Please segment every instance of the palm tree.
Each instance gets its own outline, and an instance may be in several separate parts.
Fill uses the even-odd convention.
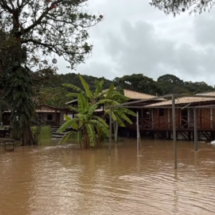
[[[78,106],[77,108],[73,107],[70,108],[77,113],[73,118],[66,116],[66,122],[62,125],[58,131],[60,133],[64,131],[68,128],[72,128],[76,133],[78,139],[80,143],[81,149],[82,147],[80,136],[81,137],[84,144],[84,148],[93,147],[95,147],[97,142],[96,139],[96,135],[97,137],[96,131],[101,130],[103,134],[107,137],[109,136],[109,132],[107,123],[101,118],[93,114],[98,107],[98,104],[91,105],[88,100],[84,95],[80,94],[78,96]],[[62,141],[66,141],[73,133],[72,131],[68,133],[63,137]]]
[[[79,131],[81,127],[82,129],[82,133],[85,137],[85,140],[90,138],[91,144],[93,140],[98,143],[94,145],[100,145],[103,134],[107,137],[107,132],[108,128],[106,125],[105,119],[109,116],[118,124],[123,127],[125,127],[125,122],[132,124],[132,122],[127,115],[137,116],[136,114],[130,110],[122,106],[116,106],[128,100],[122,93],[114,88],[113,84],[111,84],[110,88],[106,90],[103,90],[104,81],[96,81],[96,88],[94,92],[90,90],[90,87],[81,75],[79,75],[84,90],[74,85],[70,84],[64,84],[63,86],[70,88],[77,92],[70,93],[66,96],[77,98],[78,108],[70,107],[73,111],[77,112],[76,117],[72,119],[67,118],[67,122],[60,128],[59,132],[62,132],[62,129],[66,130],[65,129],[71,126],[75,130]],[[99,106],[104,106],[104,111],[101,117],[95,116],[94,112]],[[91,124],[89,120],[96,120],[104,126],[97,126],[95,121],[93,121],[93,125],[90,127],[83,128],[85,125]],[[93,127],[93,132],[97,131],[97,141],[96,141],[94,133],[89,133],[89,129]],[[84,120],[84,126],[83,125],[83,119]],[[89,138],[86,137],[89,134]],[[76,123],[79,122],[79,124]]]
[[[104,82],[103,80],[99,81],[96,81],[96,88],[95,93],[91,91],[89,86],[81,75],[79,73],[79,77],[83,86],[84,90],[74,85],[70,84],[63,84],[63,86],[71,88],[71,89],[77,91],[74,93],[69,93],[68,92],[67,97],[73,98],[77,98],[80,93],[86,97],[90,101],[91,105],[96,104],[104,105],[104,115],[101,117],[104,118],[108,115],[110,111],[110,107],[112,107],[112,116],[113,120],[118,122],[121,126],[125,126],[125,125],[123,121],[129,122],[128,123],[132,124],[131,120],[126,116],[129,115],[136,116],[136,114],[132,111],[122,106],[120,107],[114,107],[124,102],[128,101],[128,97],[124,96],[122,89],[115,89],[113,84],[112,83],[108,90],[103,90],[103,86]]]

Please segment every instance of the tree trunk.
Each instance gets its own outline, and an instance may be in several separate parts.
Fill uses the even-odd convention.
[[[115,122],[115,132],[114,130],[115,134],[114,132],[115,136],[114,137],[115,143],[117,143],[118,137],[118,124],[119,123]]]
[[[101,146],[102,136],[102,132],[100,130],[98,133],[97,143],[97,147],[100,147]]]
[[[80,149],[82,149],[82,141],[79,142],[80,145]]]
[[[84,127],[83,136],[84,134],[83,141],[83,145],[85,149],[88,148],[88,143],[87,132],[85,128]]]
[[[31,126],[26,126],[23,128],[22,141],[22,146],[29,145],[37,145],[36,141],[34,139],[32,131],[30,127]]]

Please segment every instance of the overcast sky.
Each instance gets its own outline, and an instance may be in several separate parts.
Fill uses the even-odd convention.
[[[133,1],[129,0],[89,0],[89,11],[98,14],[104,14],[104,20],[90,30],[90,40],[94,46],[91,56],[86,60],[85,64],[80,65],[73,72],[111,79],[135,73],[141,73],[156,80],[160,76],[167,74],[172,74],[184,80],[191,81],[204,81],[211,85],[215,85],[215,10],[199,15],[191,15],[184,13],[175,18],[171,15],[166,15],[161,11],[150,6],[147,0],[137,0]],[[60,73],[67,73],[72,71],[66,68],[67,63],[60,60],[58,65]]]

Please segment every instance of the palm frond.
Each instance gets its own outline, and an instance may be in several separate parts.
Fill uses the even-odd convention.
[[[129,123],[130,124],[132,124],[132,122],[127,116],[127,115],[120,111],[119,112],[118,110],[116,115],[117,115],[119,119],[120,117],[122,121],[123,120]]]
[[[76,107],[70,106],[69,105],[70,110],[73,110],[74,112],[78,112],[78,109]]]
[[[122,119],[117,115],[116,116],[116,120],[115,120],[121,127],[125,127],[125,125]]]
[[[85,113],[89,106],[89,103],[87,99],[83,94],[79,94],[78,97],[78,112],[81,113]]]
[[[69,132],[67,133],[62,137],[58,143],[59,145],[63,143],[63,144],[66,143],[66,142],[70,137],[72,134],[72,132]]]
[[[93,95],[91,90],[90,90],[89,86],[83,77],[79,74],[79,77],[81,81],[83,88],[84,86],[85,92],[88,98],[92,98]]]
[[[69,128],[73,128],[75,130],[79,129],[78,128],[77,118],[76,120],[75,118],[73,119],[69,118],[71,117],[65,116],[67,121],[62,125],[61,126],[57,131],[57,133],[61,133],[65,131],[65,130]]]
[[[91,106],[90,107],[88,111],[88,115],[91,116],[92,116],[92,115],[98,107],[98,106],[99,105],[95,104]]]
[[[67,92],[66,97],[73,98],[77,98],[79,94],[80,93],[68,93]]]
[[[117,119],[117,118],[114,112],[112,110],[111,112],[111,116],[114,121],[118,120]]]
[[[136,113],[132,111],[129,109],[122,107],[118,108],[121,109],[119,110],[125,114],[136,117]]]
[[[95,138],[96,140],[96,136],[94,126],[91,124],[86,124],[86,128],[88,135],[90,139],[90,145],[94,147],[96,143]]]
[[[95,120],[91,120],[91,124],[92,122],[93,124],[97,129],[98,130],[102,130],[103,133],[108,137],[109,137],[109,131],[108,126],[106,126],[108,127],[104,126],[104,124],[99,121]]]
[[[103,99],[97,102],[98,105],[101,104],[115,106],[113,105],[118,105],[120,104],[116,101],[111,99],[105,99],[107,98]]]
[[[96,99],[99,95],[100,97],[100,95],[102,92],[103,88],[104,80],[100,80],[102,81],[96,81],[96,87],[95,94],[94,95]]]
[[[114,90],[114,85],[112,83],[109,88],[106,92],[106,97],[109,98],[112,94]]]
[[[80,143],[82,140],[82,135],[80,131],[79,131],[75,134],[77,134],[76,137],[77,142]]]
[[[82,93],[82,94],[85,93],[82,89],[72,84],[64,83],[66,84],[62,84],[62,86],[73,89],[74,90],[77,92]]]
[[[100,117],[96,116],[94,116],[95,119],[99,121],[99,122],[103,124],[103,126],[107,127],[108,129],[109,126],[106,122],[105,120]]]

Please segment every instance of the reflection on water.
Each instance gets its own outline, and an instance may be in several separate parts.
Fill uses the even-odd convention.
[[[76,149],[71,146],[22,147],[16,149],[15,153],[5,153],[0,148],[0,215],[68,215],[72,214],[79,215],[85,214],[90,215],[112,215],[166,214],[215,214],[215,170],[215,149],[213,146],[201,143],[199,152],[194,152],[192,143],[188,142],[178,142],[178,170],[174,171],[173,154],[173,147],[172,142],[143,140],[141,152],[137,156],[136,142],[132,140],[127,140],[113,148],[109,158],[107,147],[102,149],[92,150],[82,150]]]

